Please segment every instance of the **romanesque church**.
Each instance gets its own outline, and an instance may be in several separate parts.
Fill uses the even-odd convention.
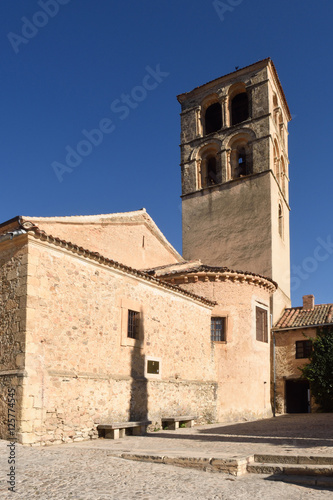
[[[302,386],[300,391],[286,382],[299,378],[289,367],[284,346],[288,345],[290,356],[294,358],[294,342],[303,342],[302,331],[293,332],[292,343],[286,332],[291,328],[290,319],[297,308],[291,308],[290,292],[288,123],[292,117],[272,59],[265,59],[177,96],[181,107],[181,145],[183,256],[175,250],[144,209],[133,212],[86,216],[50,217],[16,217],[0,225],[0,438],[7,438],[7,395],[10,388],[16,389],[17,439],[24,444],[56,444],[98,437],[98,424],[148,419],[152,429],[161,426],[161,420],[168,415],[195,415],[198,423],[271,417],[273,412],[286,412],[288,403],[308,396],[308,389]],[[299,316],[318,307],[308,298]],[[275,348],[281,347],[279,372],[275,371]],[[332,322],[332,306],[326,305],[324,322]],[[309,324],[315,336],[318,314],[313,314]],[[273,333],[280,339],[276,347]]]

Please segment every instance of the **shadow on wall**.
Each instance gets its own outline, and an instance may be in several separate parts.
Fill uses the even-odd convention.
[[[129,421],[133,421],[148,420],[148,389],[147,384],[148,382],[145,376],[145,358],[140,347],[142,347],[142,342],[144,338],[144,323],[142,311],[137,319],[138,323],[137,328],[139,333],[134,346],[132,349],[131,358],[131,385],[130,398],[129,417]]]

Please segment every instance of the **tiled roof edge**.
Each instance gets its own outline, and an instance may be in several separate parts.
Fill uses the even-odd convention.
[[[173,277],[179,276],[183,274],[209,273],[221,274],[224,273],[230,273],[239,275],[250,276],[266,280],[274,285],[277,290],[278,284],[272,279],[262,275],[251,272],[244,271],[238,270],[233,270],[226,267],[220,267],[201,265],[199,269],[191,268],[187,270],[176,270],[169,273],[162,274],[159,276],[160,278]]]
[[[93,252],[70,242],[48,234],[40,229],[30,221],[24,221],[21,228],[32,234],[37,238],[53,244],[56,244],[66,249],[79,254],[83,257],[91,259],[115,269],[119,269],[122,271],[132,275],[137,276],[158,285],[194,299],[195,300],[209,306],[215,306],[216,302],[210,300],[203,297],[184,290],[174,285],[165,282],[142,271],[140,271],[103,256],[97,252]]]
[[[303,325],[296,326],[282,327],[272,327],[271,330],[274,331],[280,331],[295,330],[318,327],[333,326],[333,322],[328,322],[330,323],[323,323]]]

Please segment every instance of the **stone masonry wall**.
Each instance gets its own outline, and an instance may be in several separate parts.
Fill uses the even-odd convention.
[[[10,406],[11,412],[10,418],[15,418],[17,430],[21,417],[21,412],[24,376],[25,331],[26,323],[26,294],[27,272],[27,254],[26,237],[22,236],[13,240],[13,242],[5,241],[0,244],[0,438],[4,439],[9,438],[8,427],[8,391],[14,389],[13,396],[15,400],[14,406]]]
[[[211,357],[210,332],[210,307],[185,296],[144,280],[107,267],[29,236],[29,266],[28,299],[31,309],[27,326],[27,343],[26,366],[28,384],[24,400],[25,411],[23,418],[27,429],[18,436],[23,443],[48,444],[97,437],[96,424],[102,422],[146,418],[152,419],[154,424],[159,425],[161,416],[186,412],[197,414],[201,420],[216,420],[216,386],[214,362]],[[128,339],[124,319],[131,308],[139,310],[142,318],[142,331],[140,340]],[[144,374],[146,355],[161,361],[160,379]]]
[[[250,419],[271,416],[270,389],[270,342],[266,343],[256,340],[256,318],[255,314],[256,306],[268,309],[268,323],[270,294],[266,289],[246,283],[227,281],[215,281],[214,277],[207,281],[200,281],[179,285],[183,288],[215,301],[219,304],[213,309],[212,314],[216,316],[225,316],[227,320],[226,342],[211,342],[212,353],[216,360],[218,387],[218,420]]]
[[[276,405],[277,413],[284,413],[286,410],[286,404],[285,381],[288,379],[298,379],[301,377],[301,373],[298,368],[303,366],[309,362],[307,358],[296,359],[296,341],[302,341],[307,340],[307,337],[316,337],[316,328],[309,328],[303,329],[301,328],[296,330],[288,330],[275,333],[276,341]],[[315,407],[313,400],[311,405],[314,409]]]

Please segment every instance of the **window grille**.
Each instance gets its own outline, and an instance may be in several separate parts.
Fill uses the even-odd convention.
[[[138,339],[139,337],[139,312],[128,310],[128,331],[127,336],[130,338],[134,339]]]
[[[212,317],[211,320],[211,341],[216,342],[221,341],[225,341],[226,339],[226,333],[225,329],[226,319],[225,317]]]

